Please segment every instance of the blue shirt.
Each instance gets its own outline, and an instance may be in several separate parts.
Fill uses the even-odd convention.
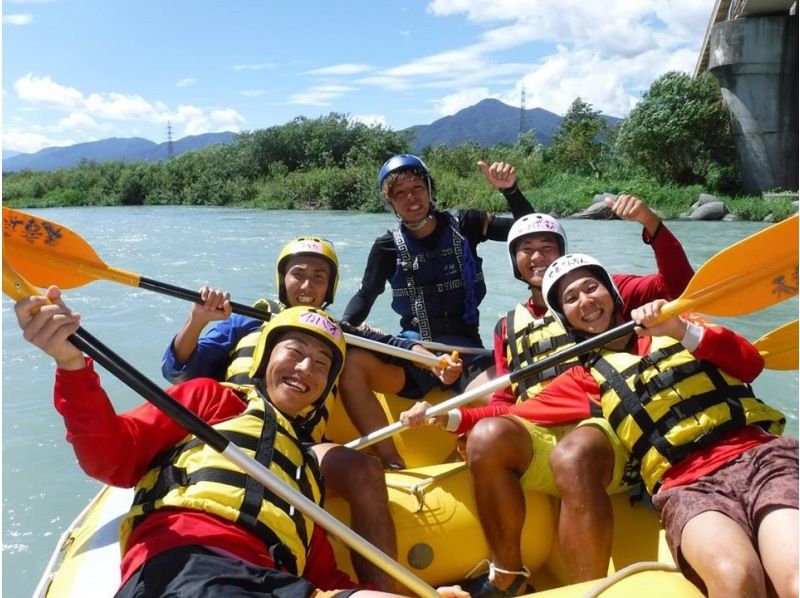
[[[200,337],[196,348],[187,361],[183,365],[178,362],[174,349],[174,343],[170,342],[162,358],[162,375],[173,384],[199,377],[209,377],[219,380],[223,380],[230,361],[230,353],[244,336],[258,329],[264,323],[260,320],[237,314],[232,314],[228,319],[218,322],[205,334]]]

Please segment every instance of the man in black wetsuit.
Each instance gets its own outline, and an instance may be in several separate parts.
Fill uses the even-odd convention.
[[[425,163],[417,156],[402,154],[388,159],[380,169],[378,182],[386,207],[400,219],[398,225],[377,239],[372,246],[360,289],[347,305],[342,320],[359,326],[367,317],[377,297],[383,292],[388,281],[392,289],[392,309],[400,315],[402,332],[398,336],[464,346],[483,347],[479,332],[479,305],[486,292],[481,259],[477,253],[477,245],[489,239],[505,243],[514,220],[534,210],[516,185],[516,169],[508,163],[478,164],[487,180],[505,195],[513,217],[500,217],[477,209],[459,209],[437,210],[434,201],[434,181]],[[371,368],[385,369],[386,391],[410,398],[420,398],[441,382],[428,372],[363,351],[352,351],[347,359],[363,361],[363,367],[351,368],[353,374]],[[376,429],[386,419],[376,403],[371,418],[366,400],[358,394],[365,386],[362,381],[343,376],[340,382],[344,401],[358,401],[358,411],[360,421],[354,422],[362,433]],[[458,380],[449,386],[460,392],[479,374],[493,366],[492,356],[468,356],[464,357],[463,371]],[[375,446],[385,463],[399,458],[390,440]]]

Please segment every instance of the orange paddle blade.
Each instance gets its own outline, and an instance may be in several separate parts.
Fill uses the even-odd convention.
[[[698,269],[682,295],[665,306],[666,315],[676,315],[694,309],[703,313],[716,316],[736,316],[754,312],[798,295],[798,216],[796,215],[744,239],[716,254]]]
[[[34,287],[11,266],[4,257],[2,263],[3,293],[14,300],[18,300],[32,296],[42,295],[42,292]]]
[[[794,320],[768,333],[757,340],[754,344],[764,358],[766,368],[776,370],[793,370],[798,369],[798,320]]]
[[[64,289],[78,287],[96,280],[108,280],[132,286],[138,286],[140,276],[109,266],[102,261],[90,245],[80,236],[69,228],[40,217],[9,208],[3,207],[3,254],[9,265],[20,272],[24,272],[27,279],[34,285],[42,287],[56,285]]]

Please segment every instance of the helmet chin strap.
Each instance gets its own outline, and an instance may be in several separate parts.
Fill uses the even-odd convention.
[[[401,219],[401,221],[405,227],[411,230],[418,230],[422,228],[427,225],[427,223],[433,219],[433,214],[431,209],[428,213],[424,218],[419,221],[415,223],[409,223],[408,221]]]

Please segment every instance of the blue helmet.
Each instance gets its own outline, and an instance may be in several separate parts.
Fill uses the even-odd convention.
[[[378,177],[378,187],[381,191],[383,183],[387,176],[395,172],[406,170],[420,170],[430,180],[430,173],[426,164],[419,157],[408,154],[399,154],[390,158],[384,163],[380,169]]]
[[[387,210],[399,217],[387,193],[384,193],[383,186],[385,179],[391,174],[404,171],[412,171],[424,178],[428,188],[429,202],[429,208],[425,219],[417,223],[413,223],[403,222],[408,228],[415,229],[424,226],[426,222],[432,218],[432,213],[435,208],[434,197],[434,183],[427,166],[421,158],[410,154],[399,154],[392,157],[385,162],[380,169],[378,177],[378,187],[381,192],[382,199]]]

